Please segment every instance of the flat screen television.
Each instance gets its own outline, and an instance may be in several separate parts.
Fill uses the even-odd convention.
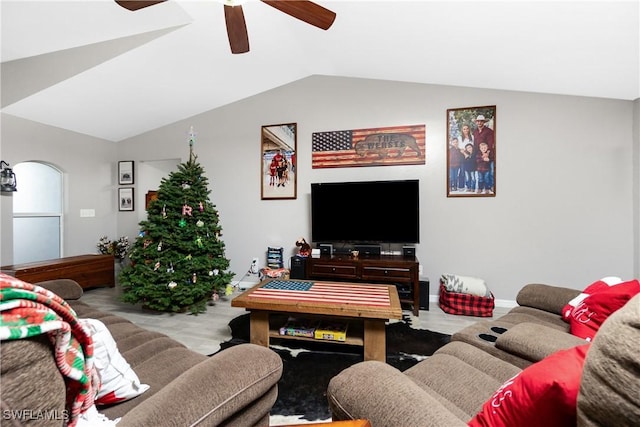
[[[377,181],[322,183],[311,183],[311,236],[314,243],[331,243],[336,242],[359,243],[419,243],[419,180],[395,180],[393,181]]]

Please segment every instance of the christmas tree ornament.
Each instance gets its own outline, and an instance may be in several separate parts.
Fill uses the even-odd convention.
[[[230,296],[233,292],[233,285],[230,284],[230,283],[226,285],[225,292],[225,296]]]
[[[165,204],[162,209],[161,215],[162,213],[162,218],[166,218],[167,217],[166,208],[166,204]]]
[[[188,204],[184,204],[182,210],[182,215],[185,216],[192,216],[192,207],[187,205]]]
[[[213,271],[213,275],[217,276],[219,274],[219,270],[218,269],[214,269]]]
[[[194,283],[194,285],[197,281],[197,277],[196,273],[193,273],[192,278],[192,283]]]
[[[152,240],[148,239],[146,239],[143,243],[143,247],[146,249],[152,242]]]
[[[193,258],[191,254],[189,254],[184,258],[187,260],[192,260],[192,258]]]
[[[173,288],[177,287],[177,283],[174,281],[172,281],[168,283],[168,288],[171,289],[175,289]]]
[[[162,249],[162,245],[163,245],[162,241],[160,241],[157,247],[157,251],[161,251]]]
[[[183,218],[179,220],[179,224],[178,225],[182,228],[186,227],[187,223],[185,219]]]
[[[174,271],[173,265],[171,262],[170,265],[167,269],[167,273],[173,273]]]
[[[160,267],[160,263],[158,260],[155,264],[154,269],[154,271],[157,271]]]
[[[203,212],[204,210],[204,206],[201,200],[199,203],[199,208],[200,212]]]
[[[214,274],[213,270],[210,270],[209,272],[209,276],[213,276]]]
[[[201,248],[203,248],[203,244],[202,239],[203,238],[199,237],[197,239],[196,237],[196,242],[198,247]]]
[[[202,220],[198,220],[196,223],[196,226],[200,228],[202,228],[204,226],[204,222]]]
[[[182,184],[182,189],[185,190],[192,188],[190,184],[185,182],[185,183]]]
[[[219,296],[217,292],[214,292],[212,296],[213,301],[217,302],[219,300]]]

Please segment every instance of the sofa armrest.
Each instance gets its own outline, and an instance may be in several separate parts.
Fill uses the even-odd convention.
[[[525,322],[515,325],[499,336],[496,342],[496,347],[511,354],[516,355],[533,362],[537,362],[558,351],[585,344],[585,340],[565,332],[536,323]]]
[[[385,363],[376,361],[365,361],[349,367],[330,380],[327,393],[333,420],[368,419],[372,426],[380,427],[415,426],[447,426],[466,426],[466,422],[457,417],[408,377],[395,368]]]
[[[75,281],[71,279],[54,279],[51,280],[34,283],[35,285],[40,286],[51,291],[59,296],[65,300],[78,300],[83,294],[83,290],[81,286]]]
[[[528,284],[520,290],[516,298],[517,303],[522,306],[526,306],[536,308],[560,315],[564,306],[571,300],[580,294],[580,290],[573,289],[564,287],[541,284]]]
[[[281,358],[274,352],[268,348],[252,344],[241,344],[221,351],[189,369],[155,394],[124,415],[117,427],[167,425],[167,420],[171,420],[171,425],[182,426],[199,424],[205,426],[222,424],[240,412],[247,410],[255,402],[275,388],[282,374],[283,365]],[[265,410],[263,416],[268,413],[277,395],[273,392],[273,400]]]

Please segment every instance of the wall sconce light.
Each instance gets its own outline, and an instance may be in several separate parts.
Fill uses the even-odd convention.
[[[17,191],[16,184],[16,177],[13,171],[5,161],[0,161],[0,192],[13,192]]]

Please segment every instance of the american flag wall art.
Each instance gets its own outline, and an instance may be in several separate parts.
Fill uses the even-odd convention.
[[[425,148],[425,125],[405,125],[378,128],[317,132],[312,134],[312,168],[329,168],[367,166],[407,165],[414,165],[425,164],[426,159]]]

